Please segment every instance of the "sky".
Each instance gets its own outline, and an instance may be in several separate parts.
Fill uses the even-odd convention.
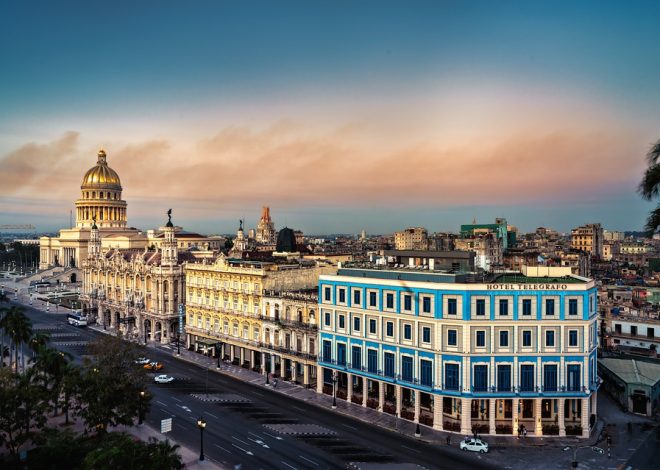
[[[146,229],[162,225],[171,206],[174,222],[188,229],[208,233],[234,233],[241,217],[253,228],[264,205],[269,206],[277,228],[288,226],[310,233],[387,233],[410,226],[424,226],[433,231],[458,231],[461,223],[488,222],[502,216],[525,232],[542,225],[564,231],[588,222],[599,222],[609,230],[639,230],[653,204],[642,200],[635,191],[645,168],[645,153],[660,136],[660,40],[657,35],[660,1],[554,1],[284,1],[23,1],[0,0],[0,224],[31,223],[44,232],[66,227],[85,172],[96,163],[98,148],[106,149],[109,165],[120,174],[130,225]]]

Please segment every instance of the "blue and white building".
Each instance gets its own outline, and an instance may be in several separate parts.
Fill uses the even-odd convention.
[[[572,275],[567,268],[530,267],[518,272],[480,274],[446,273],[407,267],[352,264],[341,267],[335,275],[321,275],[319,282],[319,335],[318,392],[332,394],[335,386],[337,397],[442,430],[456,431],[465,434],[517,434],[524,429],[531,436],[572,434],[587,437],[595,420],[598,383],[596,359],[597,341],[597,291],[593,280]]]

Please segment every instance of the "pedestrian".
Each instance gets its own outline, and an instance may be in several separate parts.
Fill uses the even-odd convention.
[[[523,426],[523,436],[526,440],[527,432],[526,427]]]
[[[273,387],[275,388],[277,387],[277,383],[278,383],[277,379],[273,379]]]
[[[449,447],[451,444],[451,438],[449,434],[446,438],[446,442]]]

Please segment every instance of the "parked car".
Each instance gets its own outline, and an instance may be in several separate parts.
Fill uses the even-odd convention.
[[[468,451],[472,451],[482,453],[488,453],[488,444],[480,439],[471,438],[467,438],[461,441],[459,446],[461,450]]]
[[[164,374],[162,374],[155,377],[154,380],[157,383],[169,383],[173,381],[174,379],[175,378]]]
[[[144,365],[148,364],[151,362],[150,359],[149,359],[145,357],[141,357],[135,360],[135,364]]]
[[[145,364],[143,367],[148,370],[152,370],[155,371],[160,370],[163,368],[163,364],[158,362],[152,362]]]

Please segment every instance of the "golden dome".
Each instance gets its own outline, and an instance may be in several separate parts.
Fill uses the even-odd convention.
[[[102,148],[98,154],[98,159],[97,164],[86,172],[83,178],[81,189],[94,189],[98,188],[116,190],[122,191],[121,185],[119,177],[117,173],[107,165],[105,152]]]

